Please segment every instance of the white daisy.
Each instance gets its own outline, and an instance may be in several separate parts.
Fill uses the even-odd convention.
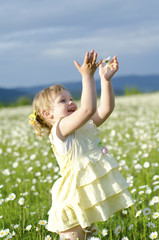
[[[123,240],[129,240],[129,238],[124,236],[122,239]]]
[[[155,203],[159,203],[159,197],[158,196],[154,196],[152,199],[153,202]]]
[[[47,235],[45,238],[45,240],[51,240],[52,239],[50,235]]]
[[[9,176],[10,174],[10,170],[8,169],[3,170],[2,172],[5,176]]]
[[[153,232],[149,235],[150,239],[156,239],[158,235],[159,234],[155,231],[156,232]]]
[[[25,199],[24,198],[20,198],[18,202],[20,204],[18,205],[23,205],[25,201]]]
[[[108,235],[108,231],[105,227],[102,231],[102,236],[104,236]]]
[[[128,230],[131,230],[132,229],[134,225],[132,223],[128,228]]]
[[[127,210],[122,210],[122,214],[125,215],[127,214]]]
[[[158,190],[159,189],[159,185],[156,185],[153,190],[154,191]]]
[[[157,219],[159,216],[159,212],[154,212],[152,217],[155,219]]]
[[[11,193],[9,196],[10,201],[11,200],[14,200],[16,198],[16,194],[15,193]]]
[[[45,220],[40,220],[39,223],[39,225],[44,225],[44,227],[47,223],[47,221]]]
[[[5,235],[5,230],[0,230],[0,238],[3,238]]]
[[[143,213],[145,216],[150,214],[151,213],[151,209],[149,208],[145,208],[143,211]]]
[[[147,194],[151,194],[152,191],[151,188],[149,188],[144,192]]]
[[[32,227],[32,225],[28,225],[26,228],[27,231],[30,231]]]
[[[117,235],[120,234],[121,230],[121,226],[119,226],[121,225],[117,226],[115,230],[114,229],[114,233]]]
[[[98,234],[99,230],[99,228],[95,226],[94,225],[91,229],[91,231],[93,235]]]
[[[151,223],[153,222],[148,222],[147,226],[151,228],[155,228],[156,227],[155,224]]]
[[[8,235],[10,231],[9,229],[5,229],[4,232],[5,230],[5,235]]]
[[[140,215],[142,211],[140,210],[137,212],[135,217],[141,216]]]

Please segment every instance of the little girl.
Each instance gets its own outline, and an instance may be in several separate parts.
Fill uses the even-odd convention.
[[[61,239],[67,239],[74,240],[78,238],[84,240],[86,236],[86,231],[91,228],[92,223],[107,220],[111,215],[120,210],[129,207],[134,203],[132,198],[127,189],[128,185],[118,169],[118,164],[114,159],[101,144],[98,136],[99,134],[97,127],[104,123],[114,108],[114,96],[111,83],[111,79],[118,69],[118,64],[116,56],[104,67],[102,60],[97,62],[97,54],[93,51],[86,53],[82,66],[76,61],[74,61],[75,65],[82,76],[82,87],[81,104],[79,109],[74,102],[69,91],[62,86],[57,84],[46,89],[37,94],[33,102],[34,114],[31,115],[31,123],[34,125],[37,135],[41,135],[44,128],[47,128],[53,150],[60,168],[60,173],[61,177],[54,183],[52,190],[52,206],[49,212],[48,229],[50,231],[59,233]],[[100,106],[96,108],[97,100],[96,89],[95,85],[94,74],[99,65],[99,74],[101,78],[101,97]]]

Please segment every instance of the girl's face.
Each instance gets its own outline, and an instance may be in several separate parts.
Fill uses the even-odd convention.
[[[77,110],[77,105],[73,102],[71,94],[66,90],[62,90],[64,91],[59,92],[54,100],[53,105],[53,112],[52,110],[53,117],[53,121],[55,122],[61,118],[64,117],[68,116],[73,113],[73,112]]]

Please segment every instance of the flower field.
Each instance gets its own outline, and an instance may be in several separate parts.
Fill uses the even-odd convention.
[[[135,205],[131,207],[115,214],[106,222],[96,224],[94,231],[95,235],[89,239],[95,240],[102,239],[117,240],[115,239],[132,240],[159,239],[159,93],[116,97],[116,107],[110,118],[99,128],[102,130],[100,135],[103,145],[107,147],[109,152],[115,157],[119,164],[121,172],[126,179],[130,186],[130,191],[135,201]],[[59,170],[50,145],[49,139],[45,138],[38,140],[35,135],[33,128],[29,123],[28,117],[32,110],[31,106],[29,107],[5,108],[0,110],[0,239],[15,239],[19,240],[34,239],[43,240],[58,239],[58,235],[54,233],[48,232],[47,227],[48,211],[51,205],[51,195],[50,191],[54,182],[59,176]]]

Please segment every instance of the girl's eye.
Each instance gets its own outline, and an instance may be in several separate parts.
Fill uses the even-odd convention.
[[[65,102],[65,99],[63,99],[59,102]]]

